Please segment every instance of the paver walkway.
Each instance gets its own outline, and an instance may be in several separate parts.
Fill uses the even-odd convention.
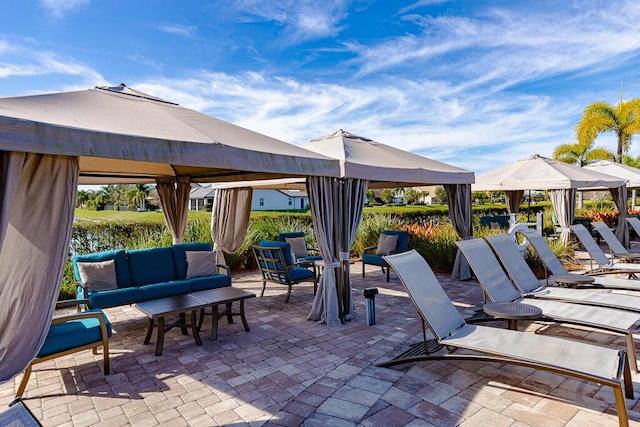
[[[186,425],[197,426],[457,426],[618,426],[614,398],[611,389],[527,368],[470,362],[425,362],[386,369],[374,365],[401,353],[408,344],[421,340],[420,320],[395,275],[388,284],[379,269],[369,268],[365,281],[360,277],[361,265],[355,264],[352,275],[357,318],[335,329],[306,320],[313,299],[311,283],[294,288],[289,305],[284,303],[285,288],[268,283],[265,297],[247,300],[247,319],[252,331],[245,332],[240,322],[229,325],[221,318],[217,342],[207,339],[210,319],[205,320],[203,346],[196,348],[192,338],[175,329],[166,335],[163,356],[154,356],[154,344],[143,345],[145,317],[131,306],[104,310],[115,328],[111,343],[111,375],[103,376],[100,357],[86,351],[37,365],[25,394],[27,404],[44,426],[125,426]],[[520,322],[520,329],[586,340],[624,350],[626,340],[586,328],[565,328],[555,324]],[[458,282],[440,274],[440,281],[465,318],[482,299],[479,285],[472,281]],[[365,325],[363,288],[377,286],[375,327]],[[261,282],[257,273],[235,275],[233,285],[259,294]],[[12,399],[20,377],[0,386],[0,405],[6,406]],[[632,424],[640,426],[640,407],[637,400],[626,400]],[[634,373],[634,388],[640,397],[640,381]],[[507,327],[501,322],[491,322],[492,327]]]

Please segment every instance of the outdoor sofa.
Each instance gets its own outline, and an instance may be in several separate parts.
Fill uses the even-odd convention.
[[[78,298],[87,298],[93,308],[105,308],[124,305],[198,291],[231,286],[230,268],[221,264],[215,264],[211,244],[204,242],[194,242],[164,247],[130,250],[119,249],[75,256],[72,260],[75,277],[78,282]],[[218,268],[224,269],[225,273],[219,273]]]

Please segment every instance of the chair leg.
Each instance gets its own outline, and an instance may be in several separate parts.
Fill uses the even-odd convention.
[[[263,297],[266,286],[266,281],[263,281],[263,285],[262,290],[260,296],[261,297]]]
[[[22,398],[32,371],[32,364],[29,364],[25,370],[24,374],[15,396],[17,398]]]
[[[390,267],[386,267],[386,281],[389,282],[390,280]]]
[[[362,262],[362,276],[364,279],[365,275],[365,264],[366,263]]]
[[[288,290],[286,298],[285,303],[288,303],[289,301],[292,289],[292,285],[288,285]]]

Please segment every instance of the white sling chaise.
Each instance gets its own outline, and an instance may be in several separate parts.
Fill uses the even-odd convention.
[[[610,248],[612,258],[620,259],[623,262],[636,262],[640,261],[640,253],[629,252],[605,223],[600,221],[591,222],[592,225]]]
[[[576,236],[584,248],[590,255],[592,263],[595,262],[598,266],[597,268],[591,267],[589,274],[598,274],[625,273],[631,276],[637,273],[640,273],[640,264],[634,263],[618,263],[608,258],[592,237],[588,230],[581,224],[574,224],[569,227]]]
[[[507,234],[486,236],[487,242],[491,245],[513,283],[520,293],[522,297],[552,299],[584,304],[602,306],[624,310],[640,312],[640,296],[594,291],[583,289],[573,289],[558,287],[548,287],[536,277],[519,250],[512,238]]]
[[[633,336],[634,333],[640,332],[637,325],[640,320],[640,314],[634,312],[599,306],[594,306],[540,298],[523,298],[520,293],[514,286],[500,264],[485,239],[475,239],[455,242],[465,256],[486,296],[492,302],[516,302],[535,306],[541,308],[543,317],[539,320],[568,324],[587,326],[624,335],[626,339],[630,367],[638,372]]]
[[[426,262],[415,250],[385,257],[386,261],[394,270],[405,287],[421,318],[425,349],[434,347],[433,340],[427,340],[425,324],[435,336],[435,348],[447,350],[395,359],[379,365],[386,367],[404,363],[435,359],[451,359],[485,361],[525,366],[613,387],[620,427],[629,425],[625,397],[632,398],[633,392],[630,373],[624,351],[616,350],[564,339],[466,323],[440,285],[435,275]]]

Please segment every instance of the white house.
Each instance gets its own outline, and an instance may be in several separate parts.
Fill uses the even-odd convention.
[[[309,207],[309,199],[305,192],[298,190],[253,189],[253,193],[251,210],[282,210],[305,209]],[[192,184],[192,188],[190,195],[189,210],[203,210],[206,205],[212,205],[215,195],[215,191],[210,184],[206,185]]]
[[[261,189],[253,189],[252,205],[251,209],[256,211],[263,210],[281,210],[306,209],[309,205],[308,195],[304,192],[299,190],[283,190]]]

